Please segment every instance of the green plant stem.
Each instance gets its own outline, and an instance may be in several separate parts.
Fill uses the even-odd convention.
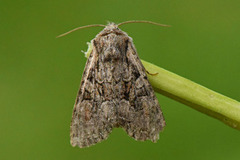
[[[200,85],[180,76],[159,67],[143,60],[141,61],[148,72],[153,73],[159,73],[156,75],[148,75],[149,80],[155,91],[168,97],[175,100],[187,105],[203,113],[215,118],[236,129],[240,129],[240,102],[237,101],[225,96],[220,94]]]

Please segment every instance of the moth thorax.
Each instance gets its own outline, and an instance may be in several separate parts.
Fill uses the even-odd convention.
[[[104,61],[110,61],[115,60],[115,61],[120,59],[122,57],[121,54],[120,50],[117,48],[116,48],[109,46],[110,47],[106,48],[106,51],[105,49],[103,53],[104,59]]]

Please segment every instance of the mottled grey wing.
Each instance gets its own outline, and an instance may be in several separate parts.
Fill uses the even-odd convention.
[[[98,53],[93,45],[93,50],[90,55],[87,61],[82,78],[79,92],[77,96],[73,111],[72,119],[71,123],[70,132],[71,143],[73,147],[77,145],[81,148],[90,146],[95,144],[107,138],[110,132],[112,131],[113,123],[112,124],[113,119],[107,117],[114,117],[114,115],[108,115],[111,113],[116,113],[110,109],[114,109],[113,105],[110,101],[106,101],[102,103],[102,97],[100,96],[101,88],[100,82],[97,82],[97,73],[96,66],[98,62]]]
[[[126,54],[128,63],[128,71],[126,72],[131,72],[131,78],[132,76],[131,84],[128,90],[125,91],[125,95],[128,95],[127,101],[126,98],[121,100],[119,104],[118,117],[122,119],[121,126],[125,129],[129,136],[130,136],[137,140],[144,141],[148,139],[155,142],[159,139],[159,132],[163,129],[165,125],[165,121],[157,99],[154,93],[154,91],[148,80],[146,75],[145,70],[140,60],[134,47],[132,42],[129,42],[127,52]]]

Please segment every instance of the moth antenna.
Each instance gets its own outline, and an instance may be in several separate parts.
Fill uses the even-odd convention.
[[[62,37],[77,30],[85,28],[96,27],[105,27],[105,25],[99,24],[93,24],[91,25],[81,26],[71,30],[56,37],[57,38]]]
[[[147,23],[160,26],[167,27],[172,27],[169,25],[156,23],[156,22],[141,20],[133,20],[129,21],[126,21],[118,24],[118,26],[119,26],[130,23]]]

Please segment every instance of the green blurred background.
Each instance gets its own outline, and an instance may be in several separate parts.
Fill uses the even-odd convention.
[[[131,24],[120,27],[133,38],[136,47],[141,58],[223,94],[239,101],[240,97],[239,75],[240,65],[240,0],[203,0],[199,1],[191,0],[174,0],[170,1],[162,0],[103,0],[99,1],[95,0],[71,0],[67,1],[59,0],[1,0],[0,5],[0,129],[0,160],[16,159],[25,160],[79,159],[83,160],[100,159],[106,160],[115,159],[155,159],[168,160],[172,159],[197,160],[240,160],[240,132],[216,120],[175,101],[158,94],[157,95],[166,120],[167,127],[160,135],[160,140],[156,144],[149,141],[145,142],[138,142],[131,138],[121,129],[114,129],[108,140],[89,148],[84,149],[72,148],[69,142],[69,128],[73,106],[80,82],[86,59],[81,51],[87,49],[86,43],[95,37],[102,28],[90,28],[78,31],[58,39],[54,37],[75,27],[90,24],[106,24],[109,20],[117,23],[128,20],[148,20],[171,25],[170,29],[147,24]]]

